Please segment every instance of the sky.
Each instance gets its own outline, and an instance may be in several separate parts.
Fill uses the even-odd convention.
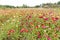
[[[39,4],[46,3],[54,3],[60,1],[58,0],[0,0],[0,5],[6,5],[17,6],[22,6],[24,4],[30,6],[41,5]]]

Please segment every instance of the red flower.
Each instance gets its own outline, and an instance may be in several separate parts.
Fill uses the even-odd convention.
[[[43,18],[43,16],[39,16],[39,18]]]
[[[30,25],[33,25],[33,22],[30,22]]]
[[[28,30],[24,28],[23,27],[20,31],[21,33],[24,32],[28,32]]]
[[[25,30],[25,28],[23,28],[19,31],[22,32],[26,31]]]
[[[32,16],[29,16],[30,19]]]
[[[52,18],[53,21],[56,21],[60,18],[55,17],[57,18],[53,17]]]
[[[25,28],[25,32],[28,32],[27,28],[26,30]]]
[[[16,31],[12,29],[13,30],[9,30],[9,32],[14,33]]]
[[[8,35],[11,35],[9,34],[16,32],[14,31],[16,30],[12,29],[8,31]]]
[[[36,26],[37,29],[39,26]]]
[[[55,19],[57,20],[60,19],[56,17]]]

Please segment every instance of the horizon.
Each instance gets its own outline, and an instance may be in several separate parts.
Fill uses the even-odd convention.
[[[29,6],[33,6],[38,5],[45,3],[57,3],[59,1],[60,1],[60,0],[4,0],[0,0],[0,5],[5,5],[16,6],[22,6],[24,4]]]

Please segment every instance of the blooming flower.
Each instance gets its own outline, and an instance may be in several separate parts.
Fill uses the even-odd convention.
[[[20,31],[21,33],[24,32],[28,32],[28,30],[24,28],[23,27]]]
[[[37,37],[40,38],[41,38],[41,36],[40,32],[37,32]]]
[[[38,38],[41,38],[40,34],[39,36],[38,34]]]
[[[26,30],[25,28],[25,32],[28,32],[27,28]]]
[[[53,15],[53,12],[49,12],[49,15]]]
[[[28,15],[28,19],[32,18],[31,14],[29,17]]]
[[[30,25],[33,26],[34,26],[33,22],[30,22]]]
[[[42,23],[42,28],[46,28],[47,27],[43,24]]]
[[[39,16],[39,18],[43,18],[43,16]]]
[[[48,40],[53,40],[49,37],[47,37]]]
[[[25,28],[23,28],[19,31],[22,32],[26,31],[25,30]]]
[[[44,20],[48,20],[49,19],[45,17]]]
[[[13,29],[9,30],[9,32],[14,33],[15,31],[16,30]]]
[[[37,29],[39,26],[36,26]]]
[[[14,31],[16,30],[12,29],[8,31],[8,35],[11,35],[9,34],[16,32]]]
[[[46,40],[53,40],[47,35],[44,36],[48,39]]]
[[[52,20],[55,21],[59,19],[60,18],[54,17],[52,17]]]

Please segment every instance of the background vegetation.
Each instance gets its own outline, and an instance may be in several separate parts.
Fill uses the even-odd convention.
[[[46,3],[45,5],[45,3],[38,5],[31,7],[24,4],[22,6],[18,6],[14,7],[16,6],[4,5],[0,5],[0,8],[42,8],[40,7],[45,8],[53,8],[60,7],[60,1],[56,3]]]

